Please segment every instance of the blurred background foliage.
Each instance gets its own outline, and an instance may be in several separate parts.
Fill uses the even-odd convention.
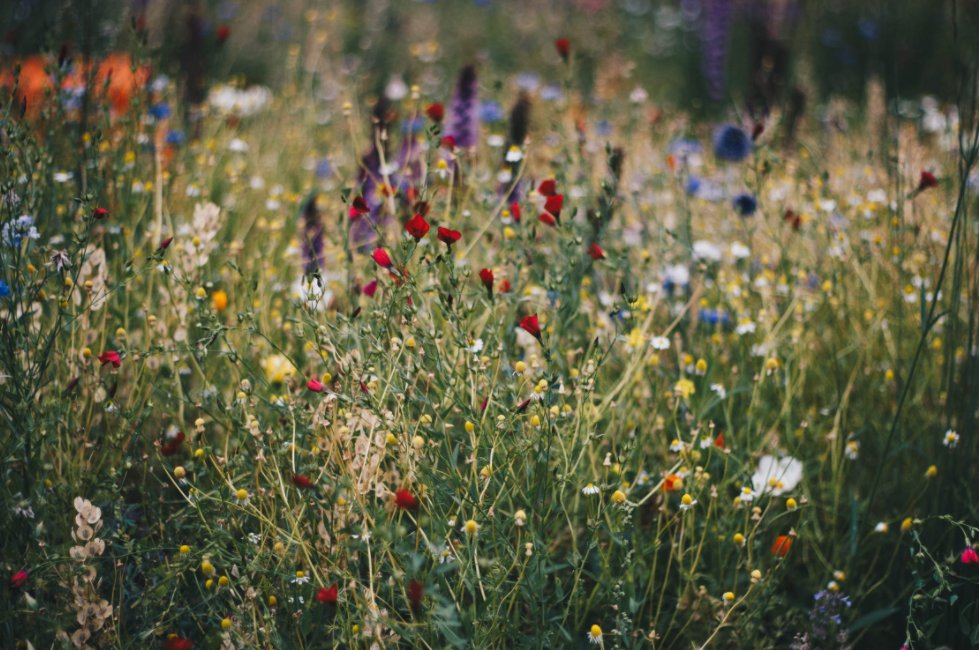
[[[209,77],[276,86],[288,57],[313,42],[337,55],[364,80],[364,92],[377,93],[393,75],[408,78],[425,63],[444,62],[445,86],[463,60],[481,62],[500,76],[536,68],[553,58],[553,40],[561,35],[574,41],[579,82],[586,90],[599,92],[597,68],[622,62],[632,83],[644,85],[653,100],[706,112],[751,102],[752,85],[760,69],[775,66],[775,101],[783,102],[793,87],[817,103],[838,95],[860,104],[872,77],[883,81],[889,98],[931,95],[943,101],[955,101],[961,65],[979,59],[979,46],[972,36],[979,31],[979,0],[966,0],[468,0],[253,0],[11,0],[0,4],[1,55],[6,64],[38,51],[94,57],[119,48],[152,55],[164,72],[177,76],[190,65],[205,66]],[[343,26],[340,42],[318,42],[308,28],[309,11],[326,12]]]

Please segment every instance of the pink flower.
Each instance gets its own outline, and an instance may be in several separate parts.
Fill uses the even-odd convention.
[[[324,385],[319,381],[315,379],[310,379],[307,383],[307,387],[310,391],[318,393],[324,391]]]
[[[960,557],[960,561],[965,564],[979,564],[979,554],[973,547],[967,547],[962,553]]]
[[[29,573],[25,570],[20,570],[13,574],[10,579],[10,584],[12,588],[18,588],[23,587],[26,583],[29,577]]]

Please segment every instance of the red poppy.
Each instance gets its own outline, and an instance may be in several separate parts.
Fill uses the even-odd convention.
[[[965,564],[979,564],[979,553],[977,553],[975,549],[971,547],[967,547],[960,555],[960,561]]]
[[[163,440],[160,445],[160,453],[164,456],[172,456],[178,452],[186,438],[185,434],[181,431],[177,431],[176,433],[165,435]]]
[[[25,570],[19,570],[12,575],[10,579],[10,584],[12,588],[20,588],[24,586],[28,580],[30,574]]]
[[[534,314],[523,318],[519,325],[520,328],[526,331],[540,341],[541,339],[541,331],[539,323],[539,318],[537,314]]]
[[[519,202],[514,201],[510,206],[510,211],[511,215],[515,222],[520,222],[522,213],[521,208]]]
[[[556,195],[556,181],[553,179],[548,179],[543,181],[542,181],[538,187],[538,194],[545,197],[550,197]]]
[[[349,219],[352,221],[359,219],[363,215],[369,213],[370,209],[369,206],[363,196],[357,196],[352,202],[349,211]]]
[[[492,292],[494,281],[494,275],[491,269],[487,268],[484,268],[479,271],[479,276],[482,283],[491,294]]]
[[[413,511],[417,509],[419,504],[418,499],[406,488],[402,487],[395,492],[395,497],[394,501],[397,508],[404,510],[409,510]]]
[[[333,585],[329,587],[321,587],[315,595],[316,600],[321,603],[325,604],[336,605],[338,598],[338,589],[336,585]]]
[[[166,250],[172,242],[173,241],[173,237],[170,237],[163,239],[159,246],[158,250]]]
[[[363,294],[369,297],[373,297],[376,293],[378,286],[378,282],[375,280],[373,280],[364,286],[362,290]]]
[[[168,637],[164,644],[164,650],[191,650],[193,647],[193,643],[189,640],[175,635]]]
[[[93,218],[98,219],[102,219],[108,216],[108,210],[102,207],[94,208],[93,214]]]
[[[443,105],[440,103],[431,103],[425,110],[426,115],[434,122],[439,123],[443,120],[445,112]]]
[[[383,268],[388,269],[392,267],[393,263],[387,251],[382,248],[376,248],[372,253],[372,258],[377,264]]]
[[[663,483],[663,490],[666,492],[671,492],[677,489],[680,484],[682,484],[682,478],[675,474],[669,474],[664,478]]]
[[[307,381],[307,389],[313,392],[317,392],[318,393],[324,391],[324,386],[321,382],[314,378]]]
[[[304,489],[312,489],[315,485],[314,481],[306,475],[302,474],[294,474],[292,477],[292,481],[297,488]]]
[[[557,221],[553,215],[546,212],[542,212],[539,216],[539,221],[553,227],[557,227]]]
[[[606,256],[604,250],[596,243],[592,243],[589,248],[588,252],[592,259],[595,260],[604,259]]]
[[[568,38],[561,37],[555,40],[555,48],[558,53],[564,62],[568,61],[570,54],[571,44]]]
[[[225,24],[221,24],[216,28],[215,35],[216,39],[219,44],[222,44],[229,38],[231,31],[229,26]]]
[[[419,580],[411,580],[408,585],[406,591],[409,603],[412,609],[418,609],[423,601],[424,595],[424,586]]]
[[[453,151],[456,147],[456,141],[454,137],[450,135],[442,137],[441,143],[442,147]]]
[[[555,219],[559,219],[561,210],[562,210],[564,197],[560,194],[555,194],[555,195],[548,197],[545,202],[544,209],[555,217]]]
[[[109,350],[98,355],[97,359],[101,362],[103,366],[108,363],[111,363],[115,368],[119,368],[121,364],[121,358],[118,352]]]
[[[714,441],[714,446],[720,449],[723,449],[725,445],[725,439],[723,433],[719,433]]]
[[[405,227],[406,231],[417,241],[424,237],[429,232],[430,228],[428,223],[421,214],[415,214],[411,219],[406,222]]]
[[[916,192],[921,192],[927,189],[939,186],[939,182],[935,175],[928,171],[921,171],[919,182]]]
[[[775,540],[771,548],[771,553],[778,557],[785,557],[789,552],[793,543],[793,538],[787,535],[779,535]]]
[[[438,227],[438,239],[451,248],[451,245],[459,241],[461,234],[459,231],[442,227]]]

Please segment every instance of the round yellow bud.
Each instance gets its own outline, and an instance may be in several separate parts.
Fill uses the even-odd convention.
[[[186,477],[186,469],[182,466],[178,466],[174,468],[173,473],[174,477],[178,479],[182,479]]]
[[[269,606],[274,608],[277,604],[277,600],[276,596],[272,595],[270,595],[267,600]]]
[[[425,443],[425,439],[419,435],[415,435],[412,440],[412,445],[414,449],[419,450],[423,448]]]
[[[911,517],[906,517],[902,522],[899,530],[903,533],[907,533],[911,529],[913,525],[913,521]]]
[[[621,490],[617,490],[613,492],[611,498],[612,502],[620,505],[626,502],[627,498],[625,493]]]
[[[215,571],[213,564],[209,560],[206,559],[201,562],[200,568],[202,573],[208,576],[212,575]]]
[[[515,372],[519,374],[523,374],[527,368],[526,363],[522,361],[518,361],[514,366]]]
[[[926,478],[932,478],[936,477],[938,473],[938,469],[936,465],[932,465],[927,468],[926,473]]]
[[[414,337],[413,336],[409,336],[404,343],[406,348],[413,349],[416,347],[416,341]]]
[[[243,488],[241,488],[236,491],[235,496],[240,501],[245,501],[248,497],[248,491]]]
[[[184,544],[179,547],[179,550],[180,554],[184,554],[185,555],[190,553],[191,549],[189,545]]]
[[[478,524],[475,520],[471,519],[466,521],[463,527],[464,532],[468,535],[472,536],[476,534],[479,528]]]
[[[732,602],[735,598],[735,594],[733,592],[729,591],[723,594],[723,600],[728,603]]]
[[[195,458],[203,458],[205,454],[204,450],[201,448],[197,448],[194,453]]]
[[[798,505],[796,499],[790,497],[786,501],[786,506],[789,511],[797,509]]]
[[[745,536],[741,533],[737,533],[733,536],[732,541],[737,545],[742,547],[745,543]]]
[[[231,629],[232,625],[232,622],[230,618],[225,617],[221,621],[221,628],[226,631]]]
[[[692,496],[688,494],[684,494],[681,498],[681,503],[686,506],[688,506],[692,504],[693,500]]]
[[[218,581],[218,585],[223,587],[228,585],[230,582],[229,578],[223,575],[219,577]]]
[[[397,438],[393,433],[389,432],[386,437],[386,444],[391,445],[396,445],[397,443]]]
[[[466,432],[470,434],[474,432],[475,427],[473,423],[469,421],[466,421],[464,427]]]
[[[273,551],[277,554],[282,555],[285,551],[285,545],[280,541],[276,541],[273,546]]]

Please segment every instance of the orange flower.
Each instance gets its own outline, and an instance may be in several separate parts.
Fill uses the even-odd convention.
[[[683,487],[683,478],[675,474],[670,474],[664,478],[663,485],[663,490],[666,492],[671,492]]]
[[[115,115],[125,114],[128,110],[132,96],[146,83],[150,72],[146,66],[140,66],[133,70],[133,62],[128,54],[120,53],[111,53],[99,64],[95,78],[96,88],[100,91],[107,84],[107,98]]]
[[[778,557],[785,557],[789,552],[793,543],[793,538],[787,535],[779,535],[775,540],[771,548],[772,554]]]

